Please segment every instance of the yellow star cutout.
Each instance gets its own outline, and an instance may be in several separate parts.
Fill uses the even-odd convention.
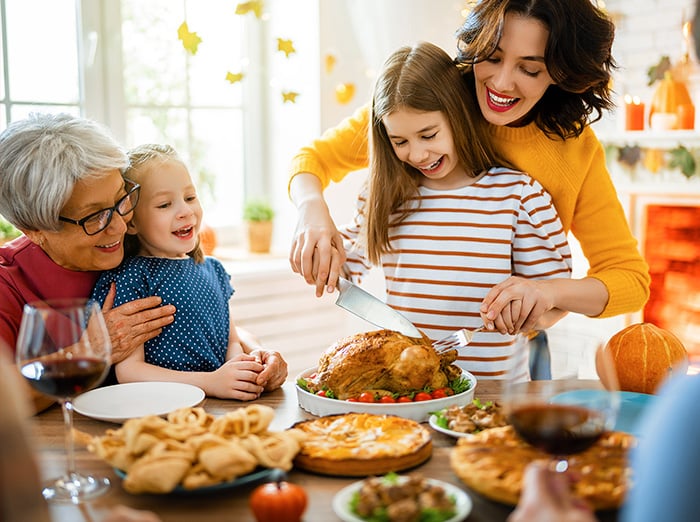
[[[326,73],[330,74],[333,70],[334,69],[337,62],[337,59],[335,55],[331,53],[327,53],[329,54],[326,54],[324,59],[325,63],[325,69]]]
[[[229,71],[226,75],[225,79],[232,84],[239,82],[244,78],[244,74],[239,72],[240,73],[233,73]]]
[[[282,94],[283,103],[289,102],[290,103],[296,103],[296,98],[299,94],[298,92],[290,91],[283,91]]]
[[[183,47],[193,55],[196,54],[198,46],[203,40],[198,36],[196,32],[189,32],[188,26],[186,22],[183,22],[178,29],[178,39],[182,40]]]
[[[278,51],[283,51],[288,59],[289,55],[296,52],[294,48],[292,40],[286,40],[281,38],[277,38],[278,46]]]
[[[252,11],[256,17],[256,18],[260,19],[264,8],[264,4],[263,0],[254,0],[237,4],[235,11],[235,14],[240,15],[244,15]]]

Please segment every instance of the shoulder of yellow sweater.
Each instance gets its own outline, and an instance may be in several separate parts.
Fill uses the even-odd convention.
[[[519,142],[523,143],[527,143],[531,145],[539,143],[554,147],[575,148],[581,147],[586,148],[594,147],[601,144],[590,126],[586,126],[581,134],[577,137],[570,138],[563,140],[557,137],[550,137],[533,122],[523,127],[516,127],[489,125],[489,131],[493,137],[499,140],[515,143]]]

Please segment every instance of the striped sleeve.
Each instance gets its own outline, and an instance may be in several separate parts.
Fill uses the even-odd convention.
[[[554,278],[570,277],[572,269],[572,258],[566,235],[550,196],[537,181],[531,178],[526,178],[527,182],[522,187],[522,194],[513,241],[512,257],[513,263],[513,275],[529,278],[547,279]]]

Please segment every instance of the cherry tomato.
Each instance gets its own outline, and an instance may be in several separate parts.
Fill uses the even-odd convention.
[[[324,390],[320,390],[315,394],[318,396],[322,397],[326,397],[326,391]]]
[[[345,400],[348,402],[359,402],[358,399],[359,398],[352,397]]]
[[[397,402],[402,403],[413,402],[413,400],[408,396],[400,396],[397,400]]]
[[[396,403],[396,399],[394,399],[394,397],[390,395],[385,395],[387,396],[382,396],[379,400],[380,403]]]
[[[445,388],[440,388],[435,390],[430,393],[432,399],[435,399],[444,398],[448,396],[446,391]]]
[[[359,395],[358,400],[359,402],[372,403],[376,402],[375,396],[373,393],[369,392],[363,392]]]
[[[414,399],[415,402],[422,401],[431,400],[432,398],[430,394],[426,392],[419,392],[415,394]]]

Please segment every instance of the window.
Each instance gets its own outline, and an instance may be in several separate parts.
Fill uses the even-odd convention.
[[[197,183],[207,222],[217,228],[237,226],[246,190],[261,193],[260,172],[246,180],[246,167],[262,140],[255,134],[264,132],[258,123],[250,133],[251,121],[261,122],[261,97],[259,61],[252,53],[259,52],[260,29],[254,17],[235,15],[235,2],[223,0],[123,0],[119,1],[83,0],[0,0],[0,14],[2,18],[2,81],[0,96],[4,117],[0,119],[0,129],[33,111],[68,112],[93,118],[107,125],[121,143],[128,147],[147,142],[165,142],[175,147],[184,159]],[[195,54],[188,52],[178,38],[178,29],[184,21],[201,40]],[[245,74],[246,82],[227,82],[228,72]]]

